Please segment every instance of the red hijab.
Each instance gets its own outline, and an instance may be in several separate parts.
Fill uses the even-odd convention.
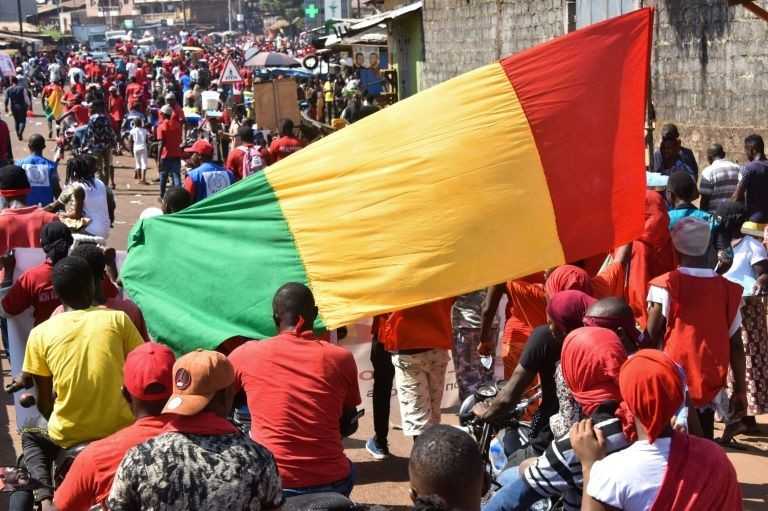
[[[570,290],[560,292],[552,296],[547,306],[547,315],[561,332],[568,333],[582,326],[586,312],[597,300],[586,294],[580,291],[574,290]]]
[[[561,356],[561,367],[564,378],[574,397],[587,415],[591,415],[599,405],[607,401],[621,401],[621,394],[619,388],[619,372],[627,357],[623,346],[619,338],[612,330],[596,327],[582,327],[571,332],[564,341]]]
[[[581,291],[589,295],[593,294],[591,279],[588,273],[581,268],[571,265],[565,265],[557,268],[549,275],[544,285],[546,295],[551,298],[559,292],[569,290],[576,290]]]
[[[683,403],[683,386],[678,367],[672,359],[662,351],[650,349],[643,349],[627,360],[621,368],[619,379],[619,385],[624,402],[622,408],[628,409],[639,421],[647,431],[649,443],[653,443],[670,423],[671,419]]]

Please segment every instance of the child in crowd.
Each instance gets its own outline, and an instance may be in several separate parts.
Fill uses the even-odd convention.
[[[130,136],[133,143],[133,151],[135,163],[135,171],[134,178],[138,183],[147,184],[146,177],[148,157],[148,133],[141,118],[138,118],[133,121],[133,126],[130,132]]]

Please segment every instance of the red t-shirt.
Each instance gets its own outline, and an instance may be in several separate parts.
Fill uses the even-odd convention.
[[[58,216],[35,206],[29,207],[12,209],[8,208],[0,211],[0,255],[5,255],[11,248],[19,248],[40,247],[40,233],[44,225],[53,221],[58,221]],[[0,279],[4,272],[0,270]]]
[[[90,443],[77,457],[70,468],[63,483],[55,492],[54,503],[58,509],[64,509],[74,511],[86,511],[95,505],[104,502],[109,495],[115,474],[126,452],[130,449],[162,433],[173,415],[145,417],[137,420],[131,425],[106,438]]]
[[[269,150],[270,155],[273,161],[278,161],[289,156],[303,147],[303,144],[297,138],[290,136],[282,136],[271,143]]]
[[[74,104],[70,109],[71,113],[72,112],[77,125],[82,126],[86,125],[88,123],[90,116],[89,109],[81,104]]]
[[[453,345],[451,314],[454,298],[449,298],[390,313],[381,328],[381,341],[389,352],[414,349],[451,349]]]
[[[340,420],[343,410],[355,407],[361,403],[358,385],[358,371],[352,354],[343,348],[315,338],[307,331],[300,337],[286,331],[276,337],[261,341],[250,341],[233,351],[229,357],[235,369],[237,386],[245,391],[252,420],[250,437],[270,451],[275,457],[284,488],[296,488],[323,485],[339,481],[349,476],[351,467],[344,454],[340,430]]]
[[[53,288],[52,278],[53,264],[48,259],[44,263],[26,270],[13,285],[2,301],[2,307],[8,315],[18,315],[28,308],[33,307],[34,324],[36,325],[48,319],[61,302]]]
[[[161,158],[184,158],[184,152],[182,148],[182,126],[172,118],[161,122],[157,129],[157,137],[162,143],[162,147]]]
[[[125,110],[125,102],[123,98],[119,96],[110,96],[109,101],[109,112],[110,116],[114,122],[119,123],[123,118]]]

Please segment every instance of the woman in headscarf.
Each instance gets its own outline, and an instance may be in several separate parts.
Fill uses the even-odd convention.
[[[561,364],[568,384],[573,390],[577,406],[596,423],[604,439],[605,451],[609,453],[625,448],[631,441],[625,434],[627,419],[615,415],[621,396],[618,382],[621,365],[626,359],[623,345],[618,336],[610,330],[597,327],[581,327],[570,332],[564,342],[561,357]],[[517,467],[505,471],[500,477],[503,487],[484,508],[484,511],[505,511],[511,509],[527,509],[535,502],[545,497],[562,497],[566,504],[566,509],[579,509],[582,488],[582,473],[579,461],[570,443],[567,428],[565,434],[560,436],[546,448],[546,452],[537,458],[525,462],[519,477]],[[575,290],[555,295],[553,302],[566,293],[577,293]]]
[[[624,245],[616,249],[612,255],[612,262],[608,263],[595,277],[590,277],[589,273],[581,267],[573,265],[564,265],[556,268],[548,275],[544,287],[548,298],[560,291],[571,290],[578,290],[596,298],[600,299],[612,296],[623,297],[625,290],[625,282],[626,268],[631,255],[631,245]]]
[[[665,201],[662,195],[655,191],[647,190],[645,201],[645,224],[643,234],[632,243],[632,252],[630,262],[627,289],[627,299],[642,330],[647,326],[647,298],[649,283],[652,279],[672,270],[675,268],[675,252],[672,243],[669,228],[669,218]]]
[[[603,434],[596,434],[591,421],[585,420],[574,426],[570,435],[571,442],[581,462],[584,478],[584,501],[581,509],[599,511],[614,509],[629,511],[676,511],[699,509],[716,509],[722,511],[734,511],[742,509],[741,494],[735,471],[722,449],[715,443],[682,433],[673,432],[670,422],[684,399],[683,383],[678,368],[669,356],[658,350],[641,350],[621,366],[619,388],[626,408],[633,418],[638,440],[627,448],[604,457],[598,440]]]
[[[538,375],[540,381],[542,396],[540,405],[533,418],[531,440],[533,454],[541,454],[553,438],[549,425],[549,418],[559,411],[555,380],[555,372],[560,356],[563,339],[572,329],[580,327],[586,310],[596,301],[581,291],[570,290],[557,294],[551,299],[547,309],[548,323],[534,329],[526,344],[520,360],[513,373],[512,377],[502,390],[497,398],[489,403],[483,402],[476,408],[475,413],[486,420],[491,420],[504,413],[519,400],[525,390]]]
[[[766,295],[768,291],[768,252],[760,240],[747,233],[752,232],[745,223],[749,218],[744,203],[728,202],[721,204],[716,213],[720,223],[719,231],[723,248],[718,255],[718,267],[724,270],[723,277],[743,287],[743,304],[741,308],[742,322],[741,335],[746,361],[746,371],[747,417],[730,424],[722,438],[727,441],[734,435],[757,427],[755,416],[768,412],[768,359],[768,331],[766,327],[766,318],[768,314]]]
[[[60,222],[54,221],[44,226],[40,235],[41,246],[46,256],[46,260],[42,263],[25,271],[10,288],[0,289],[0,296],[4,295],[0,304],[0,313],[3,317],[18,315],[29,307],[33,308],[34,325],[36,325],[48,319],[56,308],[60,305],[60,301],[54,290],[52,281],[53,267],[58,261],[66,257],[73,242],[73,238],[69,228]]]

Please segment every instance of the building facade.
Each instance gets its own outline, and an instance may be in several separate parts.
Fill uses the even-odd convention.
[[[655,7],[654,45],[651,63],[651,93],[658,126],[673,121],[680,129],[684,143],[693,149],[699,160],[703,160],[706,148],[712,142],[723,143],[730,157],[743,161],[743,138],[754,131],[768,137],[768,104],[765,100],[768,89],[768,47],[764,43],[768,35],[768,24],[739,5],[730,7],[722,0],[543,0],[533,2],[526,0],[425,0],[423,9],[425,60],[422,76],[424,85],[431,86],[464,72],[589,24],[644,6]]]

